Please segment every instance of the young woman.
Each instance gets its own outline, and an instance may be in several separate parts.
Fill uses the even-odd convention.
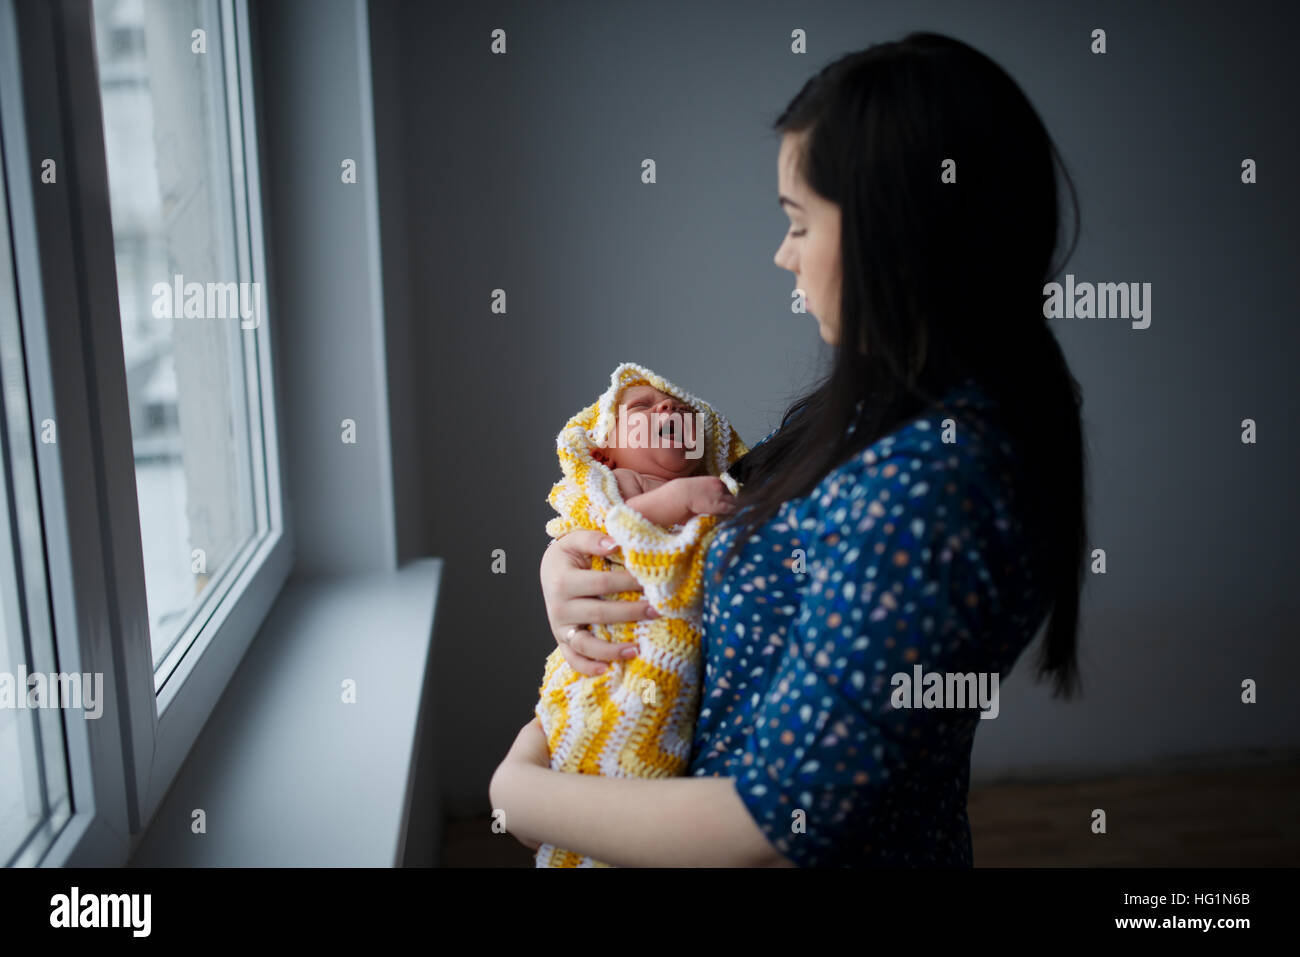
[[[510,831],[531,848],[544,841],[616,866],[970,866],[973,852],[966,809],[970,751],[981,714],[997,716],[996,705],[921,695],[933,674],[949,689],[955,676],[972,676],[993,689],[1049,617],[1037,673],[1068,698],[1077,683],[1076,634],[1086,531],[1085,457],[1079,388],[1042,313],[1043,285],[1051,280],[1059,224],[1055,161],[1074,195],[1068,174],[1032,105],[1001,67],[963,43],[925,32],[842,57],[810,80],[777,119],[779,201],[793,223],[774,260],[792,273],[823,339],[834,346],[832,366],[732,471],[744,489],[708,552],[704,614],[706,668],[689,776],[671,779],[608,778],[552,772],[538,721],[526,724],[492,779],[490,795]],[[591,572],[589,556],[606,552],[596,533],[572,533],[546,550],[540,575],[552,631],[574,669],[593,675],[624,648],[598,640],[585,625],[647,618],[647,603],[603,601],[598,596],[640,587],[624,571]]]

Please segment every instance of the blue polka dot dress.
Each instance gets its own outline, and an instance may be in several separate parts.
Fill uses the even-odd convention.
[[[711,543],[706,565],[703,619],[706,666],[689,774],[734,777],[738,794],[773,846],[798,866],[971,866],[973,856],[966,808],[970,751],[980,719],[978,709],[894,707],[894,674],[998,672],[1000,683],[1043,621],[1047,599],[1033,573],[1026,532],[1013,507],[1016,461],[1006,436],[994,427],[992,400],[969,378],[945,398],[942,412],[925,412],[831,471],[808,496],[787,501],[714,582],[736,529],[725,525]],[[967,407],[983,426],[979,431],[951,409]],[[942,441],[945,418],[954,421],[950,444]]]

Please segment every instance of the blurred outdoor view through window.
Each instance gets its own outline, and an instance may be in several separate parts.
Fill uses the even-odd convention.
[[[233,84],[233,59],[216,0],[94,0],[93,6],[119,296],[147,598],[156,682],[161,684],[266,526],[256,337],[238,317],[189,314],[171,292],[189,284],[231,284],[250,280],[246,190],[238,97]]]

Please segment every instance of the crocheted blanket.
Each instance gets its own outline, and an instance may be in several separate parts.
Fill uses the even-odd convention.
[[[720,477],[734,495],[738,487],[725,470],[749,450],[725,418],[708,404],[642,366],[624,362],[614,370],[608,387],[596,402],[574,415],[557,437],[557,451],[563,475],[547,497],[558,513],[545,527],[552,540],[574,530],[602,530],[619,545],[608,557],[592,556],[592,568],[600,571],[622,566],[643,586],[644,593],[629,591],[604,597],[632,601],[648,600],[661,615],[659,619],[587,627],[596,636],[615,643],[636,642],[639,653],[629,661],[616,660],[599,676],[586,676],[572,670],[557,647],[548,657],[535,711],[548,738],[552,769],[613,777],[671,777],[686,773],[698,708],[703,657],[701,621],[703,569],[707,548],[721,518],[698,514],[682,525],[664,527],[654,524],[624,503],[611,470],[591,453],[615,425],[618,397],[627,386],[645,383],[686,403],[697,413],[695,443],[703,439],[707,474]],[[543,843],[536,854],[537,867],[595,867],[608,866],[584,856]]]

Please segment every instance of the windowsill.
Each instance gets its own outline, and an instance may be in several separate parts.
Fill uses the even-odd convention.
[[[424,557],[392,572],[327,579],[289,580],[231,680],[129,863],[133,866],[392,866],[401,864],[411,800],[442,560]],[[196,810],[204,811],[206,833],[193,833]],[[355,703],[347,703],[344,682],[351,678]]]

